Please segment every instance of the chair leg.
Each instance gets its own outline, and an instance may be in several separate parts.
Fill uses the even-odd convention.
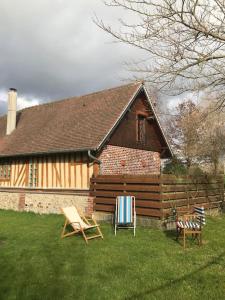
[[[100,229],[100,228],[97,223],[94,217],[92,217],[92,219],[94,223],[97,227],[96,228],[98,232],[102,239],[103,239],[103,235]]]
[[[201,247],[202,243],[202,233],[200,231],[199,236],[199,244]]]
[[[88,244],[88,240],[85,234],[84,230],[81,230],[83,236],[86,243],[87,244]]]
[[[64,225],[63,228],[61,235],[61,239],[62,238],[68,237],[74,235],[79,231],[75,231],[75,230],[71,232],[67,233],[65,233],[66,228],[69,223],[68,220],[66,220]]]
[[[96,228],[98,232],[102,239],[103,239],[103,235],[98,225]]]
[[[183,230],[183,246],[184,250],[186,246],[186,237],[185,230]]]
[[[134,238],[136,234],[136,219],[135,217],[134,224]]]
[[[65,237],[65,233],[66,227],[68,223],[67,218],[65,221],[61,235],[61,238],[64,238]]]
[[[176,229],[176,240],[178,241],[180,233],[181,233],[181,231],[177,226]]]
[[[134,238],[136,234],[136,215],[135,213],[134,220]]]

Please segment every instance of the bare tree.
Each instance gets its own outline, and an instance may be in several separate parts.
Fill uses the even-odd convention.
[[[202,166],[204,170],[218,174],[220,162],[224,159],[225,147],[225,112],[212,110],[212,105],[204,106],[202,105],[196,106],[196,104],[189,99],[178,105],[172,112],[176,114],[172,117],[169,117],[165,125],[170,142],[174,152],[186,165],[188,170],[193,166]]]
[[[195,103],[190,100],[187,100],[177,105],[178,106],[172,111],[176,114],[172,117],[169,117],[166,122],[165,126],[170,142],[172,148],[177,157],[178,157],[184,161],[188,169],[194,164],[199,161],[199,148],[198,146],[201,134],[200,123],[199,124],[200,116],[200,112]]]
[[[201,155],[203,157],[213,165],[213,174],[217,174],[219,170],[220,161],[223,164],[225,149],[225,113],[220,111],[221,112],[212,112],[211,105],[203,110],[202,115],[207,116],[201,123],[201,136],[198,142],[198,148]]]
[[[135,14],[137,22],[129,24],[125,19],[119,20],[121,29],[117,31],[100,19],[95,20],[97,25],[120,41],[134,46],[146,51],[149,56],[149,60],[135,65],[133,70],[137,72],[135,78],[140,77],[156,85],[159,90],[168,94],[178,94],[187,91],[206,90],[213,93],[217,100],[217,108],[225,107],[225,0],[142,0],[138,1],[132,0],[109,0],[105,2],[105,5],[122,8],[128,12]]]

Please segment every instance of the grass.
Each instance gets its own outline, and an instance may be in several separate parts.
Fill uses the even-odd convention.
[[[193,299],[225,299],[225,217],[209,218],[203,236],[204,244],[201,248],[193,244],[189,244],[189,248],[184,251],[180,245],[175,241],[173,233],[165,233],[160,230],[138,227],[136,237],[132,237],[132,232],[125,230],[120,230],[115,238],[111,226],[103,223],[102,228],[104,240],[92,240],[87,247],[80,236],[60,239],[60,234],[63,222],[63,217],[58,215],[36,215],[32,213],[22,213],[0,210],[0,299],[17,299],[21,300],[32,299],[92,299],[158,299]]]

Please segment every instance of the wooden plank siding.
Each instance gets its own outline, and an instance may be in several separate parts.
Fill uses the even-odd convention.
[[[170,155],[164,139],[161,133],[158,125],[154,117],[153,113],[152,109],[149,104],[145,94],[142,91],[138,96],[128,111],[119,125],[115,130],[110,138],[108,144],[115,146],[126,147],[136,149],[152,151],[161,153],[162,156],[169,157]],[[138,141],[137,135],[138,129],[138,116],[144,116],[144,126],[145,136],[144,141]],[[151,120],[146,119],[149,117],[153,117]]]
[[[43,188],[80,189],[89,189],[90,182],[90,178],[93,174],[93,163],[88,161],[87,154],[75,153],[71,154],[66,154],[51,156],[42,156],[29,158],[19,159],[14,159],[8,162],[11,166],[11,171],[10,178],[0,178],[0,187],[8,187],[23,188],[27,187],[36,188]],[[37,178],[37,185],[31,185],[29,179],[30,171],[31,167],[30,165],[31,163],[37,166],[36,176]],[[0,161],[0,164],[5,162],[4,161]]]
[[[122,175],[100,175],[91,179],[91,194],[94,198],[94,209],[98,211],[114,212],[116,196],[123,195],[131,195],[136,197],[136,210],[138,215],[140,215],[164,219],[168,217],[172,208],[176,208],[178,211],[185,210],[191,211],[194,205],[199,205],[203,206],[207,209],[220,208],[221,204],[224,200],[224,189],[222,177],[219,177],[211,179],[204,177],[199,177],[197,180],[193,177],[177,177],[170,175],[147,175],[140,176]]]
[[[160,190],[160,176],[156,175],[152,175],[146,176],[138,175],[134,176],[130,175],[100,175],[91,179],[90,193],[94,198],[94,210],[110,212],[114,212],[115,208],[115,204],[116,196],[123,195],[131,195],[135,196],[136,200],[136,211],[138,215],[151,216],[157,218],[161,218],[162,214],[161,207],[162,209]]]
[[[206,209],[210,210],[216,208],[221,208],[221,205],[224,200],[224,190],[223,177],[221,176],[214,177],[212,178],[204,176],[197,177],[185,176],[176,177],[171,175],[165,175],[161,177],[162,185],[162,201],[163,217],[166,218],[171,214],[171,208],[176,208],[177,211],[192,211],[194,206],[202,206]]]

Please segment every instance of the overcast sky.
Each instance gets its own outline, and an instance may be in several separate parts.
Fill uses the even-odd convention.
[[[124,65],[125,61],[141,59],[146,55],[139,50],[120,43],[113,43],[112,37],[108,35],[97,27],[93,22],[95,14],[112,25],[118,17],[118,9],[105,7],[101,0],[40,0],[36,1],[24,0],[0,0],[0,110],[0,114],[6,113],[7,89],[11,87],[18,89],[18,109],[55,99],[67,98],[66,97],[84,94],[122,84],[130,77]]]

